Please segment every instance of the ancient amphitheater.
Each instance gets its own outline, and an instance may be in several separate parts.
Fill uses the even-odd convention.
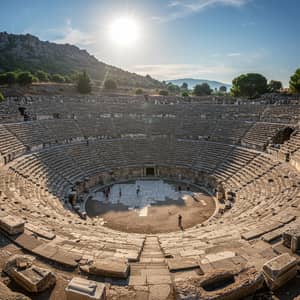
[[[300,108],[299,99],[287,98],[274,104],[267,98],[253,103],[238,101],[229,104],[223,99],[208,99],[200,102],[195,99],[153,97],[63,96],[33,96],[9,98],[0,105],[0,225],[1,231],[0,266],[11,281],[8,287],[35,299],[121,299],[244,299],[250,295],[270,295],[269,291],[284,293],[289,290],[290,280],[297,280],[298,256],[300,245],[300,176],[299,172],[300,152],[300,139],[298,129]],[[86,218],[85,205],[93,188],[104,187],[128,180],[141,180],[148,177],[174,181],[198,187],[211,196],[216,207],[205,221],[181,230],[177,228],[169,232],[139,233],[109,228],[102,217]],[[190,196],[196,201],[196,194],[191,192]],[[202,210],[207,209],[202,201]]]

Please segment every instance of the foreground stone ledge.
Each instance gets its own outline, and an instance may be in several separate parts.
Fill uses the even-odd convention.
[[[265,278],[266,283],[271,290],[274,290],[282,286],[297,275],[297,259],[291,256],[287,252],[274,258],[264,264],[263,269],[263,274]]]
[[[11,278],[19,285],[27,291],[31,293],[37,293],[42,292],[53,286],[56,282],[56,278],[54,274],[50,271],[46,269],[37,266],[33,264],[33,259],[27,256],[16,255],[11,258],[7,261],[5,265],[4,270],[9,276]]]
[[[19,234],[24,232],[24,229],[25,221],[24,221],[20,218],[14,216],[10,216],[8,215],[0,218],[0,228],[10,235],[14,235]]]
[[[99,300],[105,300],[106,298],[106,289],[105,284],[96,282],[94,281],[87,280],[82,278],[74,277],[69,283],[65,290],[66,294],[67,300],[88,300],[92,299]]]
[[[81,270],[90,274],[95,275],[107,277],[120,278],[125,279],[128,277],[129,273],[130,266],[129,265],[126,261],[106,260],[102,259],[98,259],[93,262],[92,265],[89,265],[80,267]]]

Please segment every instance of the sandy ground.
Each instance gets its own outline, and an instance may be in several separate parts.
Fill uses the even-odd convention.
[[[208,219],[215,212],[215,201],[208,195],[201,193],[201,198],[207,205],[203,205],[202,201],[195,201],[192,197],[188,197],[184,200],[170,200],[153,205],[148,208],[148,215],[145,217],[141,217],[138,210],[128,210],[128,208],[122,204],[100,203],[99,201],[89,200],[86,204],[86,209],[87,213],[90,217],[99,216],[105,220],[105,226],[116,230],[128,232],[150,234],[170,232],[180,230],[178,223],[178,214],[181,214],[183,229],[189,228],[201,223]]]

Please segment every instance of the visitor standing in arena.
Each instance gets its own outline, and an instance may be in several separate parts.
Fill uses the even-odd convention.
[[[179,213],[178,218],[178,225],[181,230],[183,230],[182,221],[182,217]]]

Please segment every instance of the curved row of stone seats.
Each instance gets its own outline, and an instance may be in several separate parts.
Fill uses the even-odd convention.
[[[1,213],[12,215],[26,220],[25,229],[26,236],[17,238],[16,242],[26,249],[51,260],[51,257],[47,257],[47,247],[59,249],[65,253],[69,252],[75,255],[81,259],[81,263],[85,264],[98,258],[118,261],[123,259],[133,261],[137,260],[143,245],[144,235],[122,233],[111,230],[102,226],[102,222],[95,220],[82,221],[75,215],[69,212],[63,207],[58,199],[50,193],[41,191],[41,188],[31,183],[26,179],[12,171],[2,173],[0,177],[1,187],[0,205]],[[40,242],[46,242],[43,252],[30,248],[32,244],[40,246]],[[33,235],[37,237],[35,242]]]
[[[8,162],[12,160],[16,157],[20,155],[25,153],[26,149],[26,148],[20,140],[19,140],[10,132],[2,125],[0,125],[0,159],[1,157],[0,165],[6,164]]]
[[[300,179],[297,173],[291,171],[289,167],[284,165],[279,165],[265,174],[263,177],[256,181],[248,184],[236,193],[237,198],[232,209],[227,212],[220,218],[213,218],[204,226],[196,226],[190,229],[186,229],[183,233],[172,233],[159,235],[162,248],[164,252],[167,256],[179,259],[191,259],[200,260],[205,258],[208,254],[223,251],[231,251],[246,258],[252,263],[257,259],[261,268],[261,260],[269,260],[267,255],[258,252],[272,247],[271,244],[262,244],[263,248],[250,251],[251,246],[244,242],[247,240],[261,238],[272,234],[274,239],[281,236],[282,232],[294,224],[299,224],[298,218],[300,214],[299,205]]]
[[[293,153],[300,149],[300,131],[298,130],[297,130],[293,132],[290,138],[290,139],[280,146],[280,152],[287,154],[287,153],[293,155]]]
[[[48,145],[66,142],[83,138],[81,131],[73,120],[45,120],[41,121],[27,122],[6,124],[5,128],[15,136],[19,140],[29,149],[32,150],[39,149]]]
[[[274,137],[279,130],[283,129],[286,125],[282,124],[257,122],[252,126],[250,130],[246,133],[241,142],[241,145],[250,148],[252,148],[263,151],[267,145],[267,144],[271,142],[272,137]]]

